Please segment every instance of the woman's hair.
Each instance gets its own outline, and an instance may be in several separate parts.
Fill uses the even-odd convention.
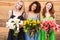
[[[38,1],[34,1],[31,5],[30,3],[29,10],[30,12],[31,10],[31,8],[33,4],[36,4],[37,6],[35,10],[34,9],[34,13],[39,13],[41,9],[41,6],[39,2]]]
[[[45,17],[46,9],[46,5],[49,3],[51,3],[52,6],[50,10],[49,11],[49,12],[52,18],[53,17],[54,19],[54,15],[55,9],[54,11],[53,3],[51,2],[47,2],[44,8],[43,9],[43,13],[42,14],[45,18],[46,16]]]
[[[24,5],[24,2],[22,1],[17,1],[16,5],[14,6],[17,7],[19,5],[23,6],[22,7],[18,9],[21,10]]]

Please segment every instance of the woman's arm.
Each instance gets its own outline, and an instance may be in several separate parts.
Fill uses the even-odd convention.
[[[54,22],[56,22],[56,15],[54,13]]]
[[[9,19],[10,18],[12,14],[12,10],[9,10],[8,15]],[[7,21],[6,23],[6,27],[8,27],[10,23]]]
[[[9,10],[8,14],[9,18],[10,18],[12,14],[12,10]]]
[[[25,12],[23,15],[24,19],[27,19],[27,14]]]
[[[40,13],[38,13],[38,18],[40,21]]]

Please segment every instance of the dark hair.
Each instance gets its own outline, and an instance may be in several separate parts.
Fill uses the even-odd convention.
[[[30,3],[29,10],[30,12],[31,10],[31,8],[33,4],[36,4],[37,6],[35,11],[33,12],[35,13],[39,13],[41,9],[41,6],[39,2],[38,1],[34,1],[31,5]]]
[[[52,6],[50,10],[49,10],[51,17],[55,18],[54,17],[54,15],[55,9],[54,11],[53,3],[49,1],[50,2],[48,2],[45,4],[51,3]],[[43,12],[42,14],[45,18],[46,16],[45,17],[46,9],[46,4],[44,8],[43,7]]]

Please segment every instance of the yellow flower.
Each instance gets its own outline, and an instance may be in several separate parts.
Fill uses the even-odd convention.
[[[36,20],[31,21],[36,24]]]
[[[24,25],[26,25],[27,21],[25,19],[24,21]]]
[[[30,24],[29,24],[30,26],[32,25]]]
[[[29,24],[29,21],[27,19],[27,24]]]
[[[36,24],[33,24],[34,27]]]
[[[32,24],[34,22],[29,22],[29,24]]]

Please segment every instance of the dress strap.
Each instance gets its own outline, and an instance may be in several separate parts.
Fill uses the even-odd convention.
[[[13,14],[13,9],[12,11],[12,16]]]
[[[10,13],[12,13],[10,18],[14,18],[15,16],[13,14],[13,9],[12,12]]]
[[[23,16],[24,12],[22,12],[21,16]]]

